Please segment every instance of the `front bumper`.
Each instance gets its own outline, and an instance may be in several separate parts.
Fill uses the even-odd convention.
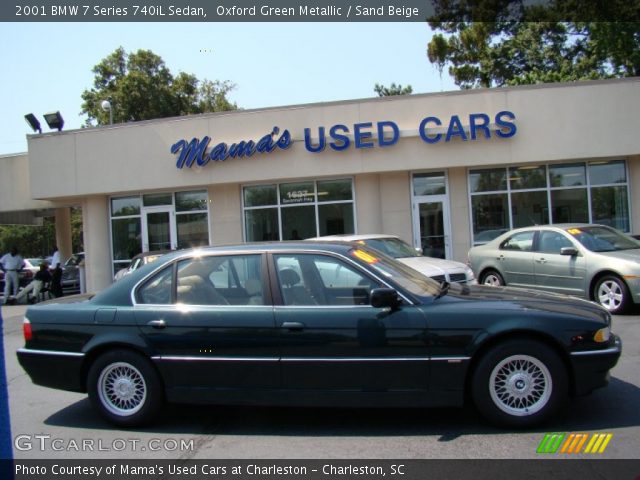
[[[617,363],[621,355],[622,347],[621,339],[617,335],[612,335],[612,343],[610,347],[602,350],[594,350],[579,352],[572,352],[570,357],[575,381],[574,386],[576,395],[585,395],[596,389],[607,385],[610,377],[610,371]]]

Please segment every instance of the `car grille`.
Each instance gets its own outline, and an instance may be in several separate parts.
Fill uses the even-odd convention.
[[[451,274],[450,277],[450,282],[464,283],[467,279],[466,278],[466,274],[464,273],[457,273],[455,274]]]

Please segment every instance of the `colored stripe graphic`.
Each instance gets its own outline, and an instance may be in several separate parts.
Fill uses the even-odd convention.
[[[610,433],[597,433],[593,434],[587,433],[549,433],[544,436],[536,451],[537,453],[546,454],[553,454],[557,453],[568,454],[588,453],[593,454],[603,454],[614,435]]]
[[[546,434],[542,441],[538,446],[537,453],[552,454],[556,452],[560,446],[563,439],[565,438],[566,434],[562,433],[549,433],[551,434]]]

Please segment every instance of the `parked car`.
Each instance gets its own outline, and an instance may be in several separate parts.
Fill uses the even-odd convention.
[[[468,255],[470,264],[481,284],[502,286],[506,285],[530,288],[581,296],[597,302],[613,314],[622,313],[635,303],[640,303],[640,242],[608,226],[589,224],[560,224],[529,227],[513,230],[484,245],[471,248]]]
[[[36,385],[87,393],[93,405],[106,419],[118,425],[130,426],[148,422],[157,415],[164,402],[256,405],[413,407],[461,405],[470,397],[482,414],[497,424],[526,427],[553,416],[571,395],[585,394],[605,384],[622,351],[619,338],[611,333],[611,314],[596,304],[575,298],[516,289],[437,283],[399,262],[364,245],[320,242],[280,242],[202,248],[173,252],[137,270],[97,294],[62,298],[27,308],[24,321],[25,346],[16,352],[20,363]]]
[[[157,251],[143,252],[134,256],[128,266],[118,270],[114,276],[114,282],[120,280],[125,276],[130,274],[137,269],[147,264],[155,261],[163,255],[169,252],[169,250],[164,251]]]
[[[439,282],[445,281],[459,283],[475,284],[476,280],[472,269],[460,262],[425,256],[418,250],[414,248],[396,236],[383,234],[364,234],[360,235],[335,235],[314,238],[310,241],[350,241],[366,245],[398,260],[406,265]]]
[[[66,261],[63,266],[62,281],[61,281],[63,292],[66,295],[80,293],[80,279],[79,266],[80,262],[84,260],[84,252],[72,254]]]
[[[35,274],[39,269],[40,264],[45,260],[41,258],[24,258],[24,267],[18,273],[19,287],[25,287],[32,281]],[[0,295],[3,295],[4,291],[5,282],[4,277],[4,272],[0,269]]]

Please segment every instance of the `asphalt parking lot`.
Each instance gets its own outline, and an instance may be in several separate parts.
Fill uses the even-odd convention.
[[[546,433],[612,433],[607,449],[597,458],[640,459],[640,315],[614,316],[614,331],[623,338],[623,356],[613,372],[610,385],[588,396],[574,399],[564,413],[552,423],[527,431],[500,430],[489,425],[471,409],[345,409],[170,406],[166,409],[162,419],[151,428],[119,430],[103,421],[92,409],[85,395],[59,391],[34,386],[16,361],[15,350],[22,346],[22,321],[26,306],[2,306],[5,349],[15,458],[20,459],[124,459],[237,459],[250,458],[273,459],[429,459],[540,458],[536,451]]]

